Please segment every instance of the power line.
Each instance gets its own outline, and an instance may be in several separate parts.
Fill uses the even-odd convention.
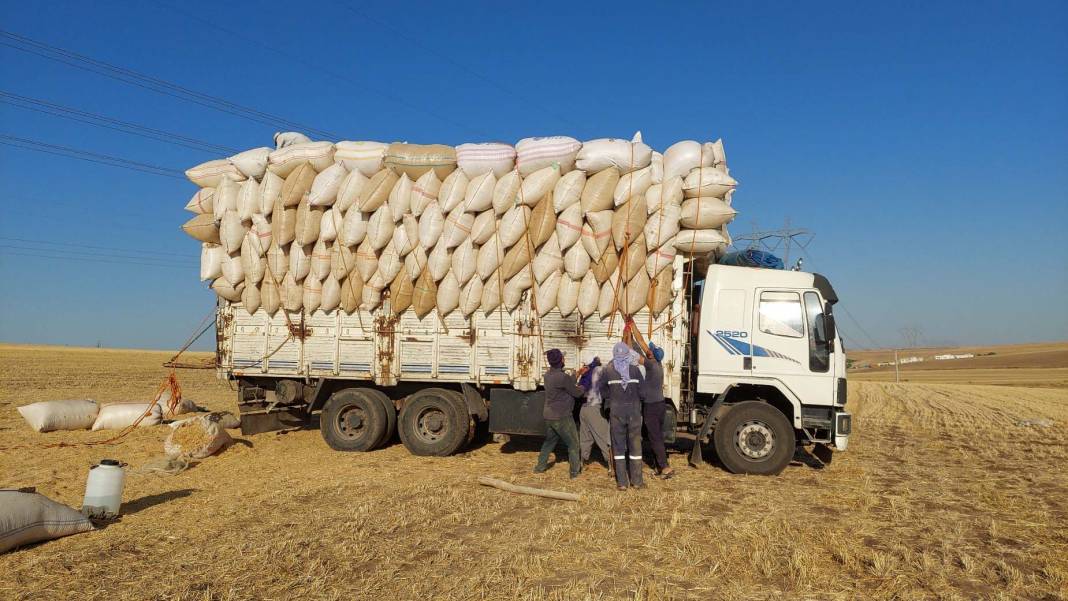
[[[402,31],[360,9],[356,9],[349,3],[342,2],[342,6],[351,12],[376,25],[389,30],[392,34],[420,48],[425,52],[431,54],[506,94],[528,105],[537,108],[570,127],[581,129],[585,127],[576,122],[561,115],[541,104],[529,99],[489,77],[469,67],[463,63],[439,51],[424,44],[417,38],[406,34]]]
[[[137,124],[108,117],[30,97],[20,95],[0,90],[0,102],[20,108],[60,117],[108,129],[197,150],[227,154],[236,154],[239,150],[232,148]]]
[[[855,317],[851,313],[846,306],[842,305],[840,308],[853,323],[863,335],[867,341],[873,345],[872,348],[890,348],[885,345],[878,343],[865,329]],[[807,249],[807,244],[803,245],[798,245],[798,247],[809,261],[815,263],[811,255]]]
[[[48,241],[11,237],[6,237],[0,236],[0,240],[12,242],[18,242],[48,246],[59,246],[113,251],[170,257],[196,258],[195,254],[153,251],[138,249],[88,245],[83,244]]]
[[[131,260],[125,260],[120,257],[113,258],[103,257],[96,257],[76,255],[72,256],[60,256],[44,254],[38,252],[0,251],[0,257],[12,256],[63,261],[73,261],[106,263],[124,265],[135,265],[175,269],[190,269],[191,265],[182,265],[174,263],[156,263]]]
[[[183,261],[133,254],[105,252],[98,252],[83,250],[68,250],[61,248],[41,248],[33,246],[9,244],[0,244],[0,248],[10,249],[20,251],[51,253],[60,256],[71,256],[100,257],[141,261],[150,262],[163,265],[188,266],[192,264],[193,260]]]
[[[209,108],[268,125],[299,130],[328,138],[340,138],[337,134],[232,102],[219,97],[208,95],[159,78],[154,77],[126,68],[118,66],[0,29],[0,38],[8,39],[0,44],[20,51],[65,64],[159,93],[191,102]]]
[[[419,106],[400,96],[393,94],[386,90],[356,81],[344,74],[324,67],[318,63],[295,56],[259,40],[200,17],[168,3],[157,0],[158,4],[189,19],[203,24],[298,63],[310,69],[316,70],[357,87],[362,91],[370,91],[395,103],[430,116],[459,128],[486,137],[490,137],[487,133],[479,129],[457,121],[448,116]],[[335,135],[334,139],[342,139]]]
[[[0,134],[0,144],[8,146],[71,158],[158,175],[180,179],[185,179],[183,172],[178,170],[87,151],[4,134]]]

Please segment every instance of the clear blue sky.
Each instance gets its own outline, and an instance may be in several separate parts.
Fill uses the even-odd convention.
[[[928,343],[998,343],[1068,339],[1068,7],[1067,3],[689,3],[533,4],[525,3],[326,3],[82,2],[19,3],[3,1],[3,29],[353,139],[449,143],[569,133],[580,139],[629,136],[637,129],[659,151],[677,140],[724,138],[732,174],[740,180],[733,233],[781,226],[786,219],[817,232],[805,267],[825,273],[837,287],[844,306],[880,345],[901,345],[900,327],[918,326]],[[181,209],[196,187],[186,181],[0,146],[0,189],[5,201],[0,227],[0,341],[175,348],[212,307],[213,295],[198,280],[198,244],[177,229],[190,215]],[[269,145],[273,128],[1,46],[3,90],[236,148]],[[0,104],[0,133],[181,169],[217,156]],[[871,346],[852,320],[839,320],[853,346]],[[131,264],[131,254],[161,261],[161,266]]]

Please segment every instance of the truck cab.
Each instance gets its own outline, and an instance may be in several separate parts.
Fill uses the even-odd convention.
[[[778,473],[791,461],[797,444],[816,446],[817,456],[828,462],[831,448],[846,450],[851,427],[851,416],[843,409],[846,402],[845,353],[835,327],[832,307],[838,299],[828,279],[818,274],[712,264],[703,280],[693,281],[690,338],[689,395],[679,407],[701,444],[711,437],[719,457],[730,471],[750,473]]]

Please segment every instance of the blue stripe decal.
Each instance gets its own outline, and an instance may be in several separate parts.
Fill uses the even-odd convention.
[[[714,334],[712,334],[713,339],[718,343],[730,354],[735,354],[733,355],[740,354],[735,349],[728,344],[718,336]]]

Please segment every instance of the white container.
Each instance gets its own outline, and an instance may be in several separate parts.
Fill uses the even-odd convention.
[[[97,465],[91,467],[88,475],[82,509],[82,513],[90,517],[110,518],[118,516],[122,500],[122,494],[125,478],[125,472],[120,462],[112,459],[104,459]]]

